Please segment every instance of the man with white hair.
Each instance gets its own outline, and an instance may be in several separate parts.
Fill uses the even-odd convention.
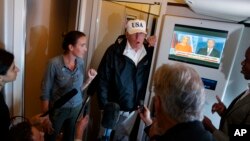
[[[118,128],[123,121],[126,120],[130,113],[135,110],[139,104],[140,100],[143,100],[146,92],[147,85],[153,53],[154,47],[153,47],[156,42],[156,37],[151,37],[146,40],[146,21],[137,19],[128,21],[126,28],[126,34],[118,37],[114,44],[111,45],[106,51],[102,59],[98,69],[98,74],[96,79],[98,83],[96,88],[97,90],[97,95],[99,102],[99,106],[102,111],[109,102],[118,104],[120,107],[120,113],[118,122],[115,129],[115,133],[114,140],[129,140],[129,138],[124,136]],[[108,134],[109,131],[104,131]]]
[[[158,68],[154,76],[154,93],[155,91],[154,102],[155,118],[153,121],[150,117],[150,112],[145,106],[143,111],[139,110],[140,116],[141,118],[147,126],[145,129],[151,140],[160,141],[184,141],[188,140],[193,141],[214,141],[212,134],[207,131],[203,126],[201,121],[202,117],[202,110],[205,100],[204,87],[200,77],[194,69],[190,67],[180,63],[174,64],[166,64]]]

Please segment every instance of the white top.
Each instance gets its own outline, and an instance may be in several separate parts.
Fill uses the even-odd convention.
[[[141,60],[147,53],[144,47],[144,45],[142,45],[142,47],[136,51],[133,49],[129,43],[128,41],[125,48],[125,49],[123,53],[123,55],[124,55],[131,59],[135,64],[137,67],[137,65]]]
[[[250,93],[250,83],[248,83],[248,89],[245,93],[245,94],[240,97],[240,101],[241,100],[245,97]]]
[[[214,48],[207,48],[207,55],[210,55],[213,49]]]

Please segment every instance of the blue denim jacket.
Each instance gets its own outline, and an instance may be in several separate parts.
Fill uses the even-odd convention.
[[[61,107],[65,107],[63,108],[71,107],[75,107],[79,105],[82,101],[83,96],[81,91],[81,87],[83,84],[84,76],[85,72],[84,67],[84,63],[82,59],[77,57],[76,62],[76,68],[72,71],[66,67],[62,55],[60,55],[50,60],[42,83],[42,91],[41,100],[49,100],[50,106],[64,94],[75,88],[78,90],[78,93],[66,103]]]

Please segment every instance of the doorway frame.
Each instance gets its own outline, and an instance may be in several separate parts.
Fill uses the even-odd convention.
[[[91,65],[91,61],[95,51],[97,44],[97,40],[99,28],[100,15],[102,2],[104,0],[93,0],[92,10],[90,14],[91,14],[90,28],[89,33],[89,37],[88,46],[89,46],[88,50],[88,54],[86,60],[87,69]],[[149,4],[159,3],[161,8],[160,9],[159,16],[156,27],[155,34],[159,39],[160,34],[161,24],[162,24],[163,16],[166,12],[167,5],[167,1],[165,0],[105,0],[107,1],[134,2],[136,3]],[[148,106],[151,102],[152,92],[151,88],[152,84],[151,80],[154,67],[153,63],[152,63],[148,81],[147,88],[145,96],[144,105]],[[144,132],[143,133],[144,129],[145,126],[143,122],[140,122],[140,125],[138,131],[137,140],[141,140],[143,136]],[[86,21],[87,23],[86,19],[84,23],[79,22],[79,24],[78,28],[82,30],[82,31],[86,31]],[[89,14],[87,13],[86,12],[84,17],[81,17],[80,15],[80,19],[85,19],[86,14]],[[80,6],[86,8],[86,3],[82,5]],[[158,41],[154,47],[158,48]],[[154,55],[152,56],[156,56],[155,55],[157,51],[154,51]],[[152,62],[155,62],[154,57],[153,58]]]
[[[15,57],[14,58],[15,64],[19,69],[19,71],[15,81],[6,84],[4,90],[6,95],[5,99],[10,111],[11,116],[24,116],[24,79],[25,57],[25,51],[26,29],[26,5],[27,1],[25,0],[7,0],[9,1],[4,1],[4,34],[4,43],[5,49],[13,53]]]

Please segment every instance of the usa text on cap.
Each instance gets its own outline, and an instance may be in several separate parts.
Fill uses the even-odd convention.
[[[147,34],[146,29],[146,22],[143,20],[135,19],[137,20],[132,20],[128,21],[127,26],[127,32],[130,34],[138,33],[142,33]]]

